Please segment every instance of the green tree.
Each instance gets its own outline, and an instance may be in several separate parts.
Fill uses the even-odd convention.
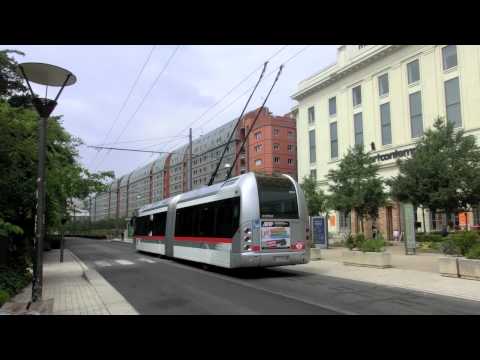
[[[12,106],[9,101],[15,96],[25,94],[25,88],[19,76],[15,74],[16,61],[8,55],[12,53],[23,54],[12,50],[0,51],[0,145],[0,165],[2,170],[0,174],[0,218],[23,229],[27,238],[32,238],[35,207],[36,178],[37,174],[38,116],[30,105]],[[76,197],[82,198],[92,192],[104,191],[106,187],[105,182],[114,176],[113,172],[91,173],[78,162],[78,147],[82,144],[81,140],[69,134],[62,126],[62,118],[58,116],[49,118],[48,123],[47,154],[47,185],[46,189],[47,199],[47,225],[56,227],[66,212],[66,207],[69,199]]]
[[[480,150],[473,135],[465,136],[463,129],[455,130],[454,125],[439,118],[435,121],[433,129],[426,130],[424,137],[418,143],[414,154],[411,158],[398,161],[399,175],[391,179],[387,182],[391,189],[391,196],[399,200],[412,202],[416,206],[429,209],[433,212],[443,210],[447,214],[461,210],[467,210],[480,202]]]
[[[327,197],[322,190],[317,188],[317,183],[315,178],[310,176],[309,178],[305,176],[301,185],[302,190],[303,189],[305,197],[307,203],[308,211],[310,216],[314,216],[327,211]]]
[[[0,99],[4,100],[8,100],[9,104],[16,107],[21,106],[31,106],[31,96],[27,93],[27,88],[24,84],[22,77],[16,71],[18,65],[14,58],[9,55],[14,54],[24,56],[24,53],[16,50],[0,50]]]
[[[374,219],[378,218],[378,208],[384,205],[386,201],[386,194],[383,187],[384,183],[382,179],[378,177],[378,166],[370,155],[364,151],[363,146],[357,146],[352,149],[350,149],[340,162],[337,169],[329,171],[327,177],[329,181],[330,203],[331,207],[337,210],[342,211],[348,214],[354,209],[360,220],[362,233],[364,232],[364,220],[368,217]]]

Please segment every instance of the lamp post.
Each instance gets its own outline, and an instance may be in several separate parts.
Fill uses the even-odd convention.
[[[35,254],[34,269],[32,285],[32,304],[42,300],[43,275],[43,248],[45,236],[45,215],[46,199],[45,192],[46,158],[47,124],[48,118],[57,105],[57,101],[65,86],[73,85],[76,81],[76,77],[69,71],[53,65],[41,63],[23,63],[18,65],[17,72],[25,79],[32,97],[32,102],[36,110],[40,117],[38,135],[38,166],[37,189],[36,195],[37,199],[37,208],[35,222]],[[31,87],[30,82],[46,86],[46,96],[42,99],[35,95]],[[48,86],[61,87],[54,100],[48,99],[47,97]]]

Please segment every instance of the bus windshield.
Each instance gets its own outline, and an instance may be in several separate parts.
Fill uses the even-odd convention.
[[[294,184],[289,179],[281,177],[274,177],[260,176],[256,176],[257,181],[260,206],[260,217],[265,218],[292,219],[299,219],[297,199],[297,196]]]

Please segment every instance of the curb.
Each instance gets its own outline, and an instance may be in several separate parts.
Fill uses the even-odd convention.
[[[111,242],[120,243],[131,245],[133,245],[133,240],[127,241],[119,239],[112,239],[108,240]]]
[[[95,270],[87,267],[73,252],[69,250],[70,253],[76,262],[79,264],[83,271],[83,276],[92,286],[110,315],[140,315],[129,302],[104,278]]]

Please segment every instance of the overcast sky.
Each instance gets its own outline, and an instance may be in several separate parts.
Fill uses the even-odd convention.
[[[248,111],[260,106],[274,79],[278,66],[291,58],[286,64],[282,74],[266,105],[276,116],[288,113],[295,102],[289,97],[297,88],[300,81],[334,62],[336,58],[336,45],[318,46],[289,45],[261,46],[180,46],[148,95],[147,94],[177,46],[59,46],[40,46],[10,45],[0,47],[24,51],[26,56],[15,56],[19,62],[46,62],[66,68],[77,76],[78,83],[64,89],[54,115],[63,115],[63,125],[69,132],[83,140],[86,145],[112,144],[107,146],[164,151],[171,151],[188,141],[188,124],[196,120],[192,126],[194,139],[218,126],[239,116],[252,87],[257,80],[261,70],[257,71],[217,105],[212,106],[237,84],[262,65],[264,61],[281,50],[269,63],[266,74],[273,73],[264,79],[252,99]],[[82,146],[80,150],[80,161],[92,171],[113,170],[118,177],[155,159],[157,155],[119,151],[96,150]],[[149,55],[151,56],[122,112],[121,108]],[[58,90],[49,88],[49,98]],[[246,94],[232,104],[242,93]],[[292,57],[304,48],[297,56]]]

